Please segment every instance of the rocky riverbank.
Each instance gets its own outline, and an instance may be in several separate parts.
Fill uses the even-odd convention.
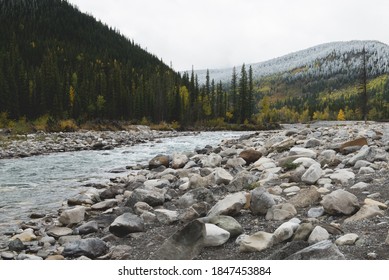
[[[146,126],[130,126],[127,130],[117,131],[85,131],[71,132],[49,133],[41,132],[25,135],[11,135],[6,133],[0,134],[0,159],[7,158],[16,158],[60,152],[64,152],[88,150],[109,150],[123,146],[133,145],[160,138],[170,137],[174,137],[178,135],[184,135],[191,132],[161,131],[152,130]]]
[[[331,126],[289,128],[284,130],[253,133],[235,140],[225,140],[216,147],[207,147],[185,154],[162,155],[151,159],[148,166],[135,166],[123,177],[112,179],[110,184],[92,186],[85,192],[69,198],[55,216],[42,213],[31,213],[31,221],[21,224],[18,231],[8,232],[9,242],[0,246],[0,258],[5,259],[389,259],[389,200],[388,175],[389,145],[386,134],[389,128],[387,124],[357,124],[339,125],[335,123]]]

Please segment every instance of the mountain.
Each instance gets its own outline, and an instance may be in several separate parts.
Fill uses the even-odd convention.
[[[71,118],[83,121],[96,118],[123,120],[140,120],[144,118],[156,122],[178,120],[179,109],[175,106],[180,85],[180,76],[158,58],[144,50],[133,41],[106,25],[96,20],[93,16],[82,13],[74,6],[64,0],[0,0],[0,112],[12,119],[26,118],[31,120],[48,115],[57,119]]]
[[[346,42],[334,42],[323,44],[289,54],[260,63],[247,64],[247,69],[250,65],[253,70],[253,78],[257,80],[263,77],[278,75],[284,78],[295,79],[303,78],[326,77],[332,77],[336,75],[353,75],[358,72],[361,66],[361,58],[362,48],[366,49],[367,64],[370,76],[377,76],[381,74],[389,72],[389,46],[383,43],[376,41],[348,41]],[[232,76],[233,68],[227,68],[223,69],[209,69],[210,77],[216,81],[229,82]],[[206,77],[206,70],[199,70],[194,72],[198,75],[199,82],[204,84]]]

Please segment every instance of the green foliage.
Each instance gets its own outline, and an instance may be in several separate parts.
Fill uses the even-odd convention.
[[[294,170],[302,164],[300,163],[293,163],[293,160],[289,160],[291,161],[287,161],[280,167],[282,167],[284,171],[289,171]]]

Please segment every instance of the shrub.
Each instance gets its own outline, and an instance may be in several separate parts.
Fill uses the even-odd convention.
[[[78,128],[78,127],[75,122],[75,121],[71,119],[66,119],[68,120],[63,120],[59,121],[59,127],[60,131],[69,132],[73,132],[77,130]]]

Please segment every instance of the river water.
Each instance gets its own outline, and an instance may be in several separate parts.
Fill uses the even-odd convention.
[[[200,134],[189,136],[183,136],[162,139],[158,141],[123,147],[108,151],[84,151],[60,153],[14,159],[0,159],[0,236],[11,228],[16,228],[19,222],[28,220],[28,215],[33,212],[46,214],[55,213],[65,200],[85,189],[85,185],[89,183],[106,182],[111,178],[125,175],[109,173],[110,170],[138,164],[147,164],[150,159],[159,154],[171,155],[175,152],[190,152],[197,148],[202,148],[207,145],[216,146],[223,139],[237,138],[246,132],[201,132]]]

